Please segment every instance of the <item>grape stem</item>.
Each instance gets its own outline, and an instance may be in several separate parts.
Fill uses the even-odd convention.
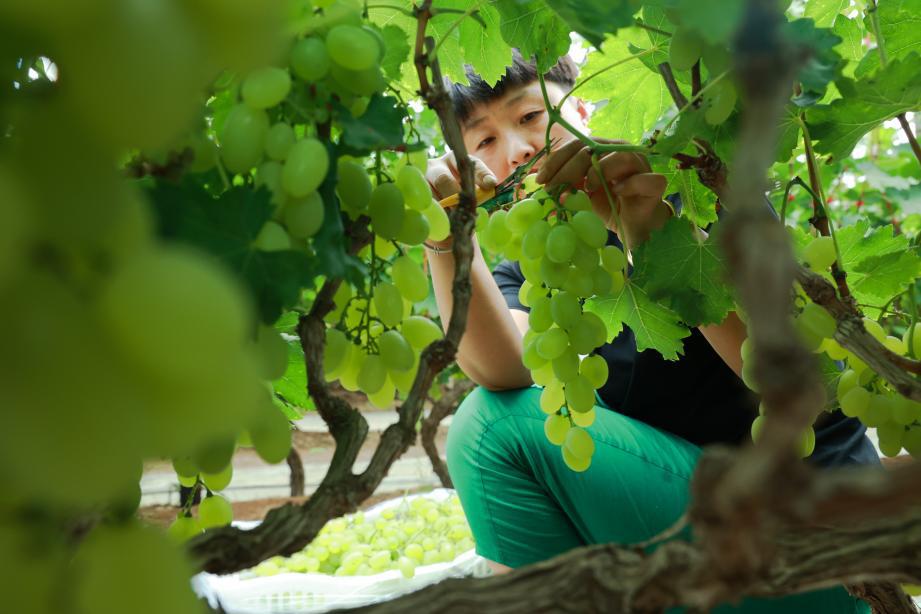
[[[813,198],[813,206],[814,214],[811,222],[821,235],[831,236],[835,250],[836,259],[832,266],[832,275],[836,282],[839,294],[846,300],[851,300],[851,293],[846,281],[846,273],[842,267],[842,259],[835,232],[834,226],[826,204],[826,200],[819,174],[817,160],[813,147],[810,133],[805,118],[805,113],[797,115],[797,121],[803,133],[803,139],[811,187],[810,192]]]
[[[909,356],[916,359],[920,357],[917,353],[921,352],[921,348],[914,348],[915,328],[918,324],[918,310],[915,299],[915,286],[913,283],[908,289],[908,293],[911,318],[909,328],[910,333],[908,334],[907,349]]]
[[[631,252],[628,238],[622,228],[617,210],[617,203],[610,191],[608,183],[604,178],[597,153],[593,153],[591,159],[593,168],[598,175],[601,184],[609,204],[611,214],[609,221],[613,220],[614,228],[624,247],[625,255],[629,261]]]

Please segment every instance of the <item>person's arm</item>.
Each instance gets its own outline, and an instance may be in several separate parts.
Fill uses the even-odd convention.
[[[467,325],[459,346],[457,357],[458,365],[471,380],[490,390],[502,390],[526,387],[532,384],[529,370],[522,363],[522,337],[528,328],[528,314],[522,311],[510,309],[498,287],[473,236],[474,255],[470,276],[472,294],[468,309]],[[429,251],[429,264],[438,308],[442,321],[446,327],[453,310],[453,298],[452,291],[455,261],[451,251],[437,252]],[[439,249],[448,249],[451,239],[440,244]]]
[[[474,236],[472,240],[474,253],[470,276],[472,294],[468,309],[467,324],[458,348],[457,363],[471,380],[490,390],[502,390],[526,387],[532,384],[529,370],[522,363],[522,338],[528,327],[528,317],[525,312],[509,308],[484,259]],[[448,238],[430,245],[439,251],[427,250],[437,306],[444,326],[448,325],[453,309],[453,288],[455,260],[449,249],[454,239]],[[426,175],[436,198],[442,199],[459,191],[456,173],[453,167],[453,157],[449,154],[436,160],[430,160]],[[496,179],[480,160],[473,158],[475,166],[476,183],[482,187],[495,187]]]

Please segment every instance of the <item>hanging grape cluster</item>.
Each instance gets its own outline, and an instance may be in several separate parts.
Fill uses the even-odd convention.
[[[589,468],[594,450],[594,442],[586,430],[595,420],[595,390],[604,385],[608,377],[607,361],[593,352],[608,340],[607,328],[599,316],[583,310],[583,300],[595,296],[605,296],[623,289],[627,262],[620,248],[607,244],[609,230],[592,210],[590,198],[582,190],[553,196],[535,185],[529,176],[524,184],[526,190],[531,189],[531,196],[518,201],[508,210],[499,210],[490,215],[483,209],[478,211],[477,231],[480,242],[485,248],[519,261],[525,280],[519,292],[520,302],[529,308],[529,329],[523,339],[523,362],[530,371],[534,382],[542,387],[540,407],[546,414],[545,433],[549,441],[559,446],[565,463],[576,472]]]
[[[834,317],[823,307],[811,301],[797,282],[793,326],[801,342],[811,351],[824,354],[844,367],[837,380],[835,389],[838,405],[845,416],[857,418],[868,427],[877,429],[880,451],[888,457],[897,456],[904,449],[917,458],[921,458],[921,404],[901,395],[854,354],[840,345],[834,338],[837,327]],[[867,331],[889,350],[898,355],[907,356],[912,350],[916,356],[921,347],[921,325],[916,324],[907,328],[902,338],[888,335],[882,325],[875,320],[865,317],[863,323]],[[807,267],[830,278],[829,270],[837,259],[834,239],[828,235],[814,238],[802,248],[800,256]],[[757,391],[751,372],[753,366],[751,341],[747,339],[742,346],[743,369],[742,378],[751,389]],[[811,455],[815,446],[815,432],[810,426],[802,435],[799,444],[800,455],[804,457]],[[752,438],[757,440],[764,418],[761,414],[752,425]]]

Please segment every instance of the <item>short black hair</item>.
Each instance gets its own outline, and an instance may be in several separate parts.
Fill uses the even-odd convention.
[[[465,71],[469,84],[463,85],[451,82],[446,79],[446,85],[459,121],[463,122],[467,120],[476,105],[496,100],[513,88],[527,85],[538,80],[538,72],[534,61],[524,59],[518,49],[512,49],[512,63],[506,70],[502,78],[493,86],[485,82],[469,65],[465,66]],[[544,75],[544,80],[560,84],[567,92],[574,86],[578,72],[578,68],[570,55],[563,55]]]

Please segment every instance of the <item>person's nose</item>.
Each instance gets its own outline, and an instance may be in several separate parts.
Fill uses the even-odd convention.
[[[508,165],[513,169],[529,161],[536,153],[539,149],[529,139],[514,135],[509,139],[508,152]]]

